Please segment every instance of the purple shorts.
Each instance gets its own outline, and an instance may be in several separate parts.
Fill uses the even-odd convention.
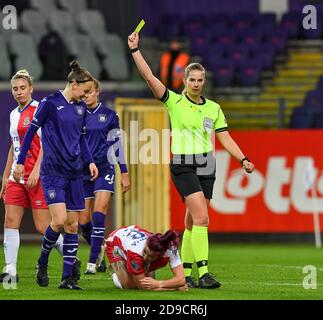
[[[59,203],[65,203],[67,211],[81,211],[85,209],[84,191],[83,186],[83,182],[82,178],[68,179],[63,177],[51,176],[41,176],[41,181],[44,193],[46,200],[48,206]]]
[[[108,191],[112,193],[114,193],[114,180],[115,176],[114,172],[112,172],[104,176],[99,176],[95,181],[91,181],[89,180],[83,181],[84,187],[85,199],[90,199],[94,198],[94,193],[95,193],[99,191]]]

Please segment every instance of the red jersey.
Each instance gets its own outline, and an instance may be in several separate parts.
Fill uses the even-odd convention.
[[[169,264],[171,268],[174,268],[182,263],[179,254],[177,247],[172,247],[167,250],[161,258],[149,263],[145,263],[143,257],[143,251],[148,237],[152,235],[152,233],[135,225],[124,227],[122,227],[111,233],[105,241],[106,243],[106,250],[110,263],[121,260],[126,261],[126,266],[129,273],[137,275],[143,273],[147,274],[152,271],[159,269]]]
[[[9,179],[14,181],[13,174],[24,137],[30,125],[33,118],[35,112],[38,106],[38,102],[33,99],[30,103],[21,110],[18,105],[10,114],[10,135],[12,140],[14,156],[13,162]],[[24,183],[28,178],[31,173],[34,166],[38,158],[39,153],[40,149],[40,130],[38,130],[37,135],[34,136],[31,146],[27,154],[25,165],[24,179],[21,179],[20,183]]]

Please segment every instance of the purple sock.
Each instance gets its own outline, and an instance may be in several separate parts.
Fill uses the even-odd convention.
[[[64,237],[63,250],[63,273],[62,278],[64,278],[72,276],[73,266],[76,259],[77,252],[78,248],[78,236],[77,234],[73,234],[65,233]]]
[[[82,232],[82,235],[89,245],[91,245],[91,237],[92,227],[92,223],[91,221],[85,224],[79,224],[80,227]]]
[[[42,243],[42,247],[41,254],[39,259],[39,263],[42,265],[47,265],[48,263],[48,261],[49,255],[52,249],[55,245],[59,237],[60,233],[61,232],[57,232],[52,229],[51,226],[48,226],[43,237]]]
[[[92,221],[93,229],[91,235],[91,250],[89,262],[92,263],[96,263],[98,257],[100,252],[102,243],[103,243],[105,232],[105,216],[103,213],[99,212],[94,212],[92,215]]]

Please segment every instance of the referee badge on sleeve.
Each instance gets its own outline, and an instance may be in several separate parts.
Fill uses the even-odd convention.
[[[212,119],[205,117],[203,122],[203,126],[206,132],[207,131],[209,134],[212,131],[214,122],[213,121]]]

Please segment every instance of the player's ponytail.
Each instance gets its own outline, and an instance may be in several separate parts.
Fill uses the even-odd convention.
[[[84,83],[89,81],[93,81],[94,77],[92,76],[90,72],[80,66],[79,62],[75,60],[73,60],[69,65],[71,69],[71,71],[68,75],[67,79],[69,83],[74,82],[74,81],[78,83]]]
[[[150,250],[161,255],[165,253],[167,249],[168,249],[173,246],[174,247],[178,248],[179,242],[179,238],[176,232],[172,230],[169,230],[163,234],[159,233],[154,234],[148,238],[147,242],[147,246],[148,246]]]
[[[11,85],[12,85],[14,80],[21,79],[22,79],[26,80],[29,84],[31,87],[33,84],[33,79],[30,75],[28,71],[25,69],[21,69],[20,71],[19,69],[11,79]]]

